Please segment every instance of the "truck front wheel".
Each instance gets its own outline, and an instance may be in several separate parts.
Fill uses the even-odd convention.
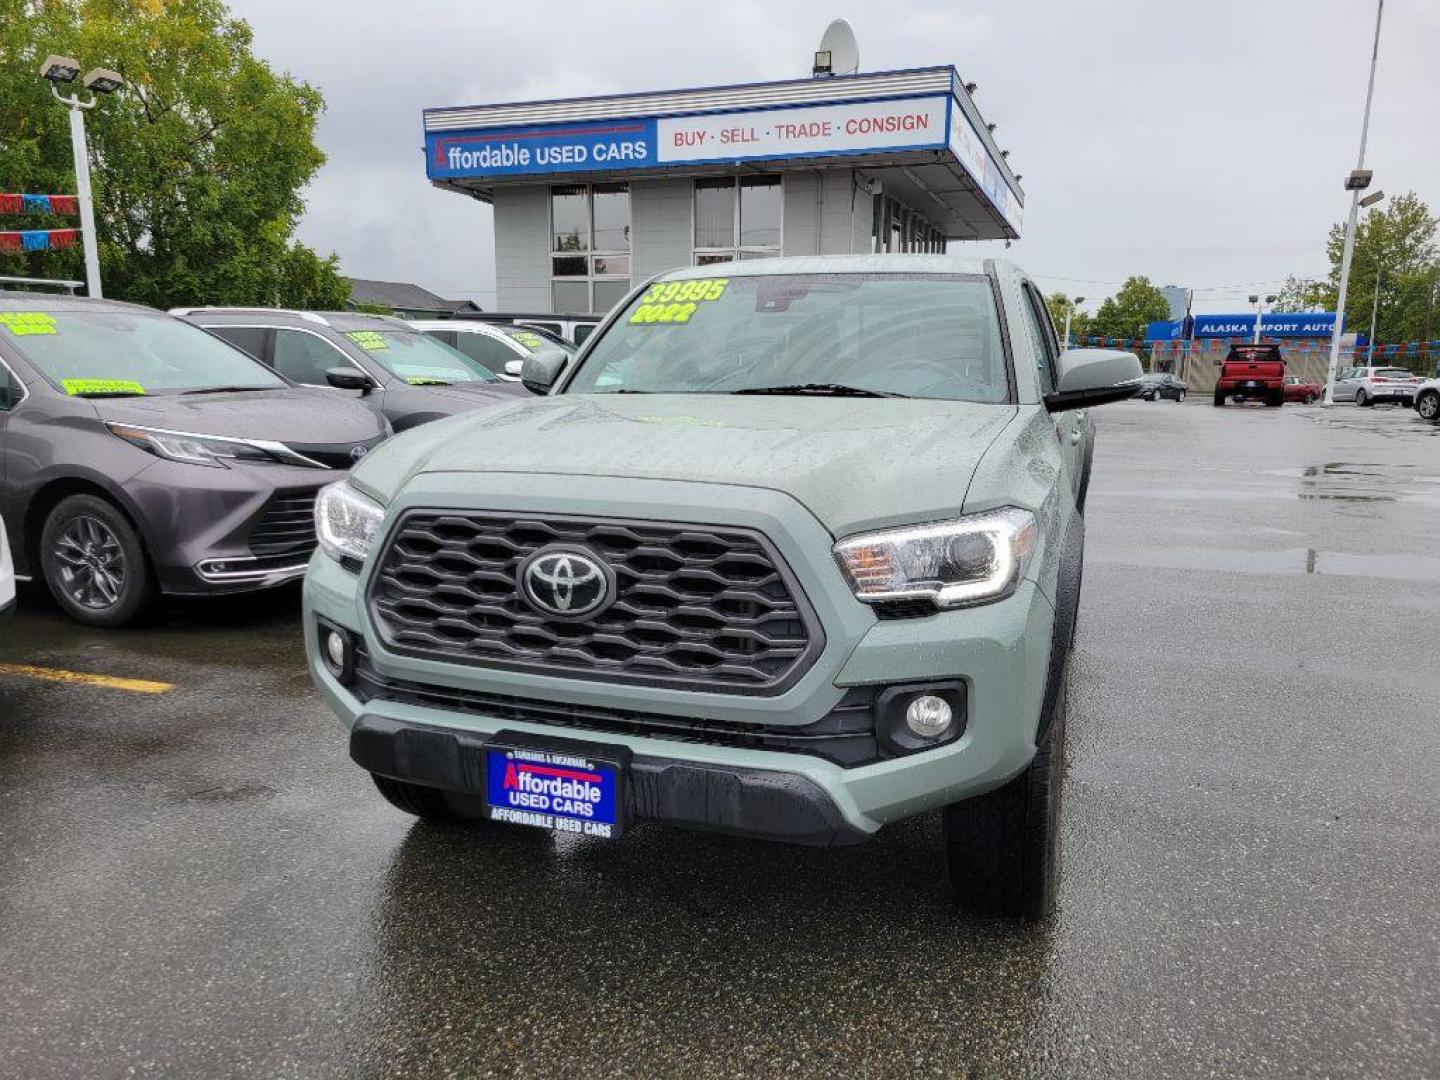
[[[1059,843],[1060,805],[1064,760],[1065,675],[1063,671],[1050,725],[1029,766],[1005,785],[984,795],[946,806],[943,812],[947,867],[956,905],[978,914],[1035,921],[1045,918],[1053,907],[1060,866]]]

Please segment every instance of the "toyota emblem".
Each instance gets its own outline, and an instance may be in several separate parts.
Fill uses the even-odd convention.
[[[532,607],[544,615],[564,618],[577,618],[593,614],[611,601],[614,593],[613,573],[607,566],[590,555],[578,550],[553,548],[540,551],[523,564],[519,572],[519,582],[522,594]]]

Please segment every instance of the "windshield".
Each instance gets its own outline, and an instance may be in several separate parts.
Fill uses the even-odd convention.
[[[433,337],[419,331],[393,330],[352,330],[344,335],[365,351],[369,357],[392,374],[412,385],[442,385],[495,381],[495,376],[482,365]]]
[[[532,353],[542,348],[552,347],[561,349],[569,355],[573,355],[577,350],[577,346],[556,335],[540,329],[519,327],[498,327],[504,335],[523,347],[526,352]]]
[[[243,352],[199,328],[163,314],[98,311],[0,312],[0,333],[57,388],[75,397],[124,396],[233,389],[277,389],[288,384]]]
[[[843,392],[999,403],[1009,399],[1006,365],[990,281],[979,275],[877,273],[839,273],[693,278],[658,283],[635,299],[594,345],[566,392],[708,393]]]

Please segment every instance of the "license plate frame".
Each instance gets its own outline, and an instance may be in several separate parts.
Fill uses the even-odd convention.
[[[626,793],[631,752],[624,746],[535,737],[503,731],[487,742],[481,753],[481,775],[485,777],[484,812],[489,820],[526,827],[538,828],[558,834],[617,839],[624,833],[626,824]]]

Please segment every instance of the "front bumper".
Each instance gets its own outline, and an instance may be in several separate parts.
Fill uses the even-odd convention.
[[[786,495],[746,488],[726,502],[726,523],[756,527],[770,538],[788,562],[825,625],[826,651],[792,688],[767,699],[690,690],[628,686],[397,655],[386,650],[363,609],[368,566],[357,576],[323,554],[315,555],[305,585],[305,630],[311,674],[329,704],[352,734],[352,751],[364,768],[449,787],[464,744],[506,731],[624,745],[647,779],[636,781],[635,816],[669,823],[809,843],[845,843],[868,836],[888,822],[991,790],[1020,772],[1033,757],[1056,614],[1046,593],[1029,580],[999,603],[909,619],[880,620],[849,593],[830,555],[831,538],[811,515]],[[319,619],[348,631],[362,643],[370,665],[383,677],[462,691],[605,708],[626,708],[703,721],[775,726],[811,724],[834,709],[850,689],[959,679],[966,687],[966,727],[959,739],[934,749],[847,768],[810,754],[627,733],[604,733],[515,721],[513,717],[393,700],[363,700],[331,674],[318,657]],[[563,505],[570,513],[588,510],[587,497],[611,516],[706,521],[718,504],[712,486],[608,479],[604,492],[585,493],[582,479],[517,476],[514,491],[494,491],[508,481],[487,476],[489,508]],[[432,732],[441,764],[415,765],[375,746],[373,732]],[[409,494],[413,505],[465,505],[467,498],[437,488]]]
[[[276,465],[237,464],[223,470],[161,460],[140,471],[123,485],[128,508],[141,528],[163,592],[172,595],[212,595],[268,588],[297,580],[304,575],[314,544],[312,524],[308,544],[289,546],[252,548],[252,532],[282,500],[291,500],[296,509],[291,516],[298,522],[302,516],[298,508],[312,500],[319,488],[345,477],[344,471]]]

